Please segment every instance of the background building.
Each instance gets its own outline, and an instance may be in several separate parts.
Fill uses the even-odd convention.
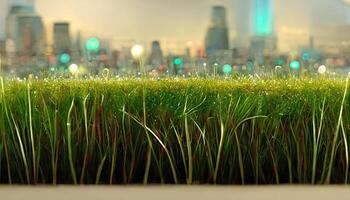
[[[226,11],[225,7],[219,6],[215,6],[212,8],[211,23],[206,35],[205,42],[206,50],[207,54],[210,54],[216,51],[224,50],[228,50],[229,48],[229,35],[228,31],[226,15]]]
[[[35,56],[42,55],[45,51],[45,38],[43,22],[41,17],[35,13],[34,8],[30,4],[29,6],[25,5],[13,5],[8,15],[6,25],[6,36],[7,40],[10,40],[14,42],[16,54],[20,56]]]
[[[153,41],[152,44],[151,48],[151,52],[149,58],[148,64],[150,65],[152,69],[159,69],[159,68],[163,63],[163,53],[161,48],[160,43],[159,41]]]
[[[71,54],[71,41],[70,32],[69,23],[63,22],[59,22],[61,23],[54,23],[53,34],[54,32],[54,51],[55,55],[59,55],[63,53]]]
[[[236,36],[234,42],[234,47],[237,48],[245,48],[249,47],[250,42],[251,30],[251,22],[250,24],[251,18],[251,8],[252,0],[232,0],[234,9],[234,13],[236,28]]]
[[[260,57],[264,56],[264,54],[273,52],[277,50],[277,39],[274,33],[274,17],[272,1],[270,0],[254,0],[254,3],[252,4],[253,26],[253,34],[251,40],[251,54],[256,57]]]

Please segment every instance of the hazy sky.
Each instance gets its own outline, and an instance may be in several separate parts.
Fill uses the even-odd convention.
[[[143,41],[157,39],[163,40],[196,41],[203,41],[204,36],[210,19],[210,6],[216,4],[221,4],[227,6],[228,10],[229,24],[231,31],[231,37],[234,38],[236,31],[236,13],[234,9],[238,7],[237,2],[247,0],[36,0],[37,11],[44,19],[49,32],[52,28],[52,21],[70,21],[73,32],[81,29],[84,35],[97,35],[109,38],[114,38],[123,40],[132,39]],[[346,16],[346,9],[341,0],[275,0],[275,28],[278,35],[284,35],[280,38],[287,40],[290,37],[302,37],[306,35],[317,25],[328,25],[344,23]],[[0,0],[0,7],[4,8],[3,3],[6,0]],[[238,19],[245,20],[249,23],[246,19]]]

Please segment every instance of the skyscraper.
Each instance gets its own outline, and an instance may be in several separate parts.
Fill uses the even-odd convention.
[[[33,10],[34,12],[35,8],[35,0],[7,0],[8,2],[8,8],[11,9],[11,7],[20,5],[22,6],[31,7]]]
[[[151,65],[152,69],[157,68],[159,68],[163,63],[163,53],[161,48],[160,43],[159,41],[154,41],[152,42],[151,53],[149,59],[149,64]]]
[[[34,56],[42,54],[45,50],[45,38],[43,22],[41,17],[35,13],[33,5],[29,4],[13,5],[11,8],[6,21],[6,34],[7,40],[11,40],[15,45],[15,50],[18,56],[19,55]]]
[[[253,18],[252,16],[253,22],[253,35],[251,39],[251,54],[256,57],[261,57],[267,52],[274,52],[277,48],[277,39],[274,33],[274,29],[273,10],[272,0],[255,0],[252,6],[253,13],[252,11]]]
[[[234,41],[234,47],[237,48],[241,48],[241,47],[245,48],[249,47],[250,39],[251,33],[252,35],[251,25],[250,20],[251,22],[251,12],[252,12],[251,8],[252,0],[232,0],[233,5],[234,9],[235,22],[236,26],[236,30],[237,34]]]
[[[5,9],[7,5],[6,4],[6,0],[0,0],[0,40],[5,38],[5,21],[7,13],[7,10]]]
[[[229,44],[229,37],[227,23],[226,15],[226,11],[225,7],[221,6],[214,6],[212,9],[211,24],[207,32],[205,42],[206,50],[207,54],[210,54],[216,51],[225,50],[229,48],[228,42]]]
[[[60,22],[58,23],[54,23],[53,34],[54,32],[54,51],[55,55],[59,55],[65,53],[71,54],[71,41],[70,34],[69,23],[64,22]]]
[[[271,0],[254,0],[254,27],[254,35],[259,36],[268,36],[272,34],[273,34],[273,16],[272,5]]]

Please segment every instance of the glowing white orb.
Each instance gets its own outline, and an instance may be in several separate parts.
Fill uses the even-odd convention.
[[[134,58],[139,58],[143,55],[144,49],[141,45],[134,45],[131,50],[131,53]]]
[[[79,68],[77,64],[71,64],[69,67],[69,71],[73,74],[77,74],[79,72]]]
[[[321,65],[320,67],[319,65],[318,72],[320,74],[325,74],[327,70],[327,69],[325,65]]]

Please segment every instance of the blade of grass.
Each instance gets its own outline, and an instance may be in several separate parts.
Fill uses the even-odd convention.
[[[346,83],[343,97],[340,110],[338,121],[334,136],[332,148],[329,162],[328,171],[326,180],[326,184],[330,184],[332,171],[333,170],[334,160],[336,149],[338,139],[338,135],[340,130],[343,118],[344,105],[345,105],[346,100],[348,92],[349,82],[350,77],[350,73],[349,73],[346,79]]]
[[[70,170],[74,185],[75,184],[77,184],[77,180],[76,175],[73,158],[72,147],[72,139],[71,122],[71,116],[74,106],[74,98],[71,103],[71,104],[67,117],[67,134],[68,152],[68,158],[69,160]]]

